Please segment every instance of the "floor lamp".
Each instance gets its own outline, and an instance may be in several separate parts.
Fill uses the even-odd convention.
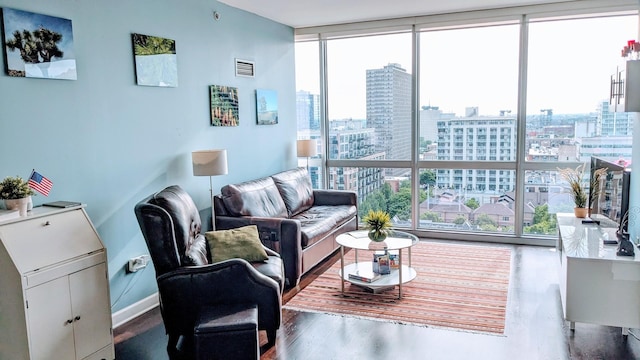
[[[201,150],[192,152],[193,174],[195,176],[209,176],[210,180],[210,194],[212,217],[212,230],[216,231],[215,220],[215,215],[212,182],[212,176],[223,175],[228,173],[227,160],[227,151],[223,149],[216,150]]]
[[[313,157],[318,155],[317,144],[316,139],[307,139],[303,140],[297,140],[297,157],[307,157],[307,172],[309,169],[309,157]]]

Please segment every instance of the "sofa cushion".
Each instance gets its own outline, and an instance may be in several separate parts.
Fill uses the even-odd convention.
[[[314,199],[313,190],[309,175],[306,169],[301,167],[299,168],[286,171],[273,175],[272,177],[280,193],[288,211],[289,217],[292,217],[312,207],[314,203]]]
[[[250,262],[257,261],[264,261],[269,258],[259,239],[258,231],[256,225],[250,225],[234,229],[206,232],[205,236],[208,242],[211,253],[212,262],[217,262],[235,258],[239,258],[244,259]]]
[[[288,218],[288,212],[279,191],[271,177],[266,177],[241,183],[226,185],[221,190],[221,196],[225,206],[232,216],[247,216]]]
[[[293,217],[301,223],[301,244],[303,249],[322,239],[333,230],[351,219],[356,215],[357,210],[355,206],[349,205],[339,205],[337,206],[315,206]]]

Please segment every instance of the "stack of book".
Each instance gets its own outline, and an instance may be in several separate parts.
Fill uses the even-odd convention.
[[[359,269],[354,272],[349,274],[349,279],[354,280],[363,281],[361,282],[371,283],[377,280],[382,276],[380,273],[376,273],[370,270]]]

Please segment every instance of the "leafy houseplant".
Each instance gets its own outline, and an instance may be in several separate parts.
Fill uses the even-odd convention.
[[[561,176],[568,183],[571,196],[574,202],[576,214],[577,217],[586,217],[589,209],[590,209],[594,201],[599,197],[600,189],[600,184],[601,178],[606,174],[607,168],[601,168],[594,171],[594,175],[590,180],[588,190],[583,185],[583,179],[585,175],[585,166],[584,164],[574,168],[576,169],[570,168],[558,169]],[[583,210],[576,210],[578,209],[585,209]]]
[[[9,210],[19,210],[19,216],[26,216],[30,202],[30,196],[34,194],[34,191],[29,187],[28,182],[24,180],[21,177],[18,176],[14,177],[5,177],[0,183],[0,199],[3,199],[5,203],[5,208]]]
[[[14,177],[5,177],[0,183],[0,199],[7,200],[27,198],[35,193],[29,186],[27,181],[18,176]]]
[[[389,214],[381,210],[370,210],[368,214],[364,217],[363,221],[366,223],[366,227],[369,231],[367,236],[373,241],[380,242],[386,239],[388,230],[391,226],[391,220]]]

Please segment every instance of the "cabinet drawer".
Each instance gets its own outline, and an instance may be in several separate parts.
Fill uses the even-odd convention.
[[[24,277],[25,281],[24,287],[30,288],[52,280],[81,270],[102,263],[106,263],[106,255],[104,250],[100,250],[94,253],[69,262],[65,262],[48,268],[44,270],[31,272],[27,273]]]
[[[9,224],[0,228],[0,238],[20,272],[24,273],[55,264],[68,259],[87,254],[102,248],[100,240],[89,220],[81,209],[44,216],[24,221]]]

